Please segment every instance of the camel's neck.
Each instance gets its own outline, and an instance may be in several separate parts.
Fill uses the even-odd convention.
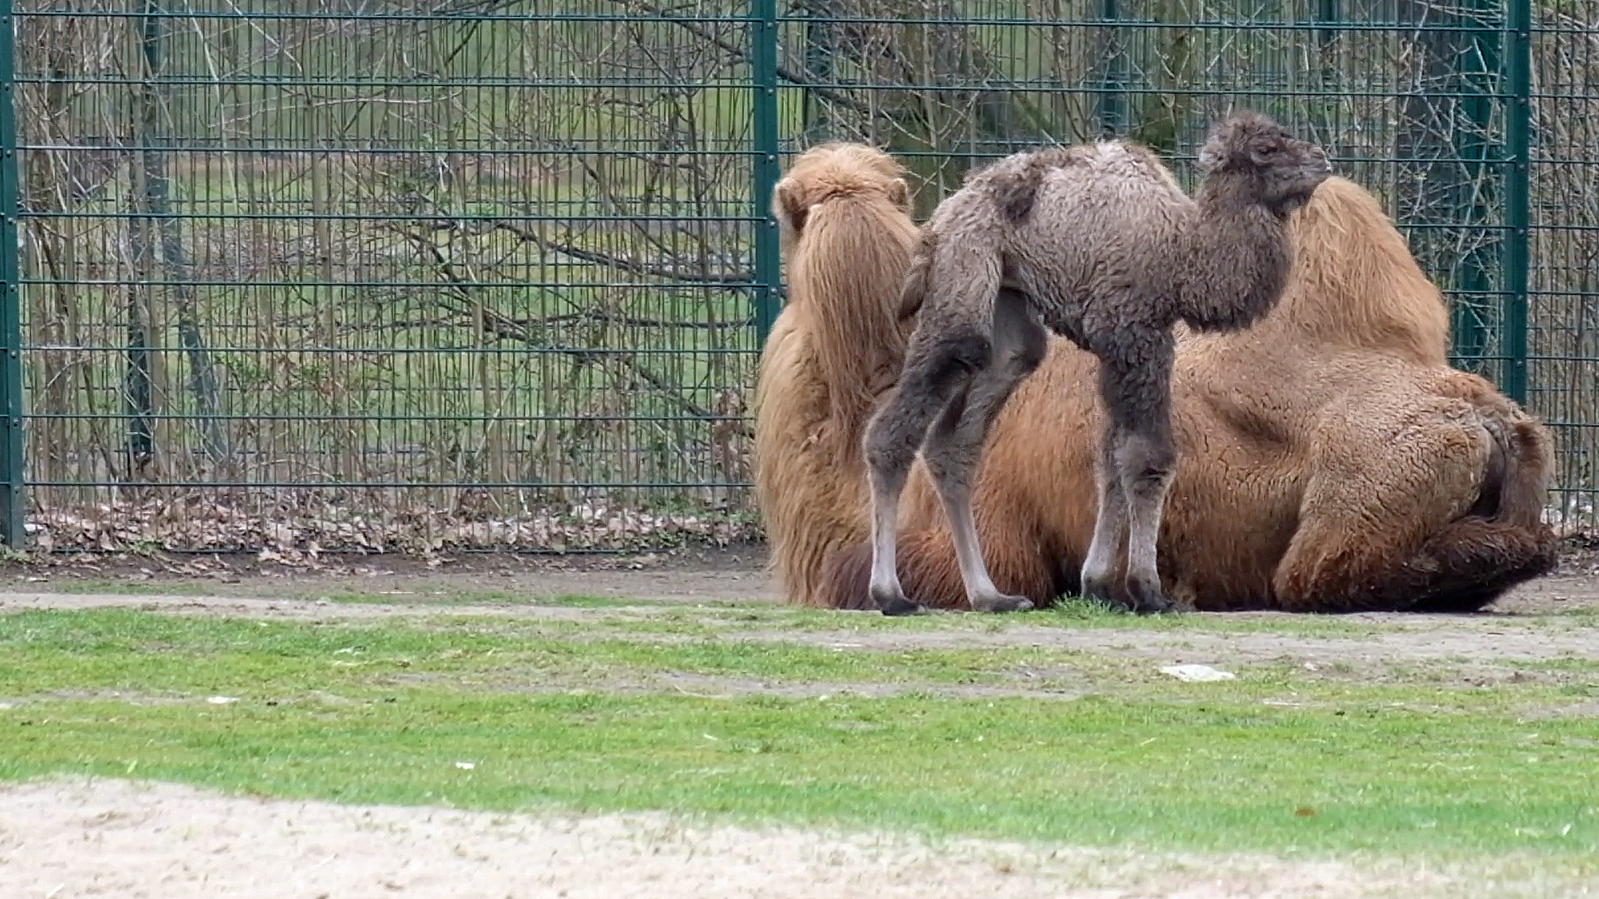
[[[919,234],[909,219],[886,213],[854,199],[842,199],[816,206],[807,227],[812,243],[801,261],[789,271],[791,292],[805,306],[803,314],[817,376],[827,393],[827,417],[834,426],[830,432],[858,457],[858,437],[880,394],[891,386],[899,371],[912,322],[900,321],[896,315],[902,280]]]
[[[1290,274],[1292,251],[1285,220],[1262,205],[1241,200],[1242,192],[1222,178],[1211,177],[1196,197],[1195,213],[1186,233],[1184,263],[1178,274],[1183,320],[1196,329],[1231,331],[1249,327],[1270,311],[1279,299]]]

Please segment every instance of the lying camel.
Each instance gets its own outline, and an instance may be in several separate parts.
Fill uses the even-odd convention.
[[[1247,331],[1220,336],[1179,332],[1172,384],[1173,426],[1179,456],[1158,541],[1164,590],[1180,607],[1203,610],[1278,609],[1309,612],[1476,609],[1554,565],[1557,541],[1541,519],[1553,451],[1549,432],[1481,378],[1448,368],[1446,308],[1379,204],[1359,186],[1335,176],[1292,218],[1296,263],[1279,307]],[[768,413],[756,419],[759,464],[769,483],[783,482],[780,503],[765,489],[758,494],[788,598],[812,606],[876,609],[867,589],[871,561],[858,436],[823,431],[867,418],[876,401],[884,356],[903,351],[903,313],[887,295],[862,296],[865,330],[829,329],[848,345],[818,350],[818,331],[768,342],[760,391]],[[1095,520],[1094,462],[1103,415],[1095,399],[1096,359],[1062,339],[1051,339],[1045,362],[1017,390],[993,426],[978,474],[974,505],[985,559],[998,589],[1043,603],[1075,591]],[[901,505],[898,570],[906,591],[932,607],[965,608],[965,595],[940,502],[923,467],[916,466]],[[871,361],[870,390],[811,414],[817,439],[784,439],[773,427],[772,406],[828,379],[815,365],[827,357]],[[798,314],[787,327],[805,330]]]

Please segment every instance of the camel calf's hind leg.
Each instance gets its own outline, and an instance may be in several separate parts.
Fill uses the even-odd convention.
[[[923,611],[923,607],[905,596],[896,569],[898,505],[909,470],[935,416],[967,389],[975,374],[989,367],[992,342],[986,334],[966,326],[958,331],[939,333],[919,328],[913,335],[897,387],[868,424],[862,441],[872,497],[871,535],[873,554],[869,593],[884,615],[905,615]]]
[[[1029,598],[1001,593],[993,582],[982,557],[972,506],[972,483],[989,429],[1016,386],[1039,366],[1047,349],[1045,330],[1028,309],[1026,296],[1007,289],[999,293],[994,314],[993,358],[990,366],[976,373],[972,380],[949,402],[933,426],[921,453],[942,500],[968,601],[973,610],[985,612],[1026,611],[1034,606]]]

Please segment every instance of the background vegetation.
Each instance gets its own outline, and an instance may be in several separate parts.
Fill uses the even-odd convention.
[[[751,247],[767,198],[753,196],[753,172],[763,157],[829,138],[870,140],[904,157],[916,171],[918,211],[927,213],[972,164],[1029,144],[1126,133],[1171,155],[1181,172],[1208,122],[1232,103],[1263,107],[1331,148],[1341,169],[1384,196],[1426,268],[1451,292],[1460,364],[1498,378],[1503,370],[1507,240],[1519,223],[1510,204],[1511,48],[1505,6],[1408,0],[804,0],[780,3],[776,72],[754,67],[746,2],[415,0],[21,0],[16,65],[21,156],[28,482],[34,532],[45,546],[586,548],[751,535],[747,399],[759,347],[754,308],[764,282]],[[1557,428],[1562,454],[1554,518],[1572,527],[1593,525],[1599,428],[1599,180],[1592,177],[1599,154],[1599,5],[1593,0],[1535,0],[1532,11],[1529,404]],[[755,98],[776,91],[778,146],[755,146]]]

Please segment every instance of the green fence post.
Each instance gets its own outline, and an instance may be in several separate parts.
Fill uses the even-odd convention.
[[[754,217],[758,220],[755,228],[753,270],[757,340],[762,346],[781,307],[780,254],[778,224],[770,209],[772,192],[779,177],[777,106],[777,45],[778,37],[776,0],[751,0],[750,41],[754,94],[752,103],[754,164],[752,176]]]
[[[1470,228],[1482,228],[1495,238],[1502,236],[1491,224],[1504,199],[1504,172],[1501,160],[1500,138],[1494,131],[1503,94],[1503,29],[1497,14],[1505,0],[1473,0],[1458,13],[1439,24],[1471,26],[1457,37],[1447,31],[1439,37],[1454,59],[1451,86],[1458,94],[1459,111],[1468,127],[1456,127],[1449,139],[1463,176],[1451,185],[1454,207],[1448,218]],[[1494,315],[1494,302],[1506,285],[1494,275],[1503,275],[1503,242],[1488,243],[1486,239],[1473,244],[1454,264],[1453,288],[1460,293],[1452,311],[1453,351],[1460,366],[1486,376],[1491,338],[1497,330],[1500,339],[1499,352],[1504,353],[1503,315]],[[1503,378],[1503,365],[1495,371]]]
[[[0,0],[0,155],[0,235],[0,353],[4,353],[0,363],[0,470],[0,537],[8,547],[19,547],[27,541],[23,522],[25,509],[22,404],[21,343],[18,234],[20,164],[17,148],[15,109],[14,35],[15,30],[12,0]]]
[[[1502,337],[1505,360],[1500,387],[1507,396],[1519,403],[1526,403],[1527,377],[1527,339],[1529,260],[1530,180],[1531,0],[1506,0],[1509,49],[1506,58],[1510,97],[1508,101],[1506,135],[1509,167],[1504,195],[1506,224],[1509,232],[1505,244],[1505,296],[1502,312]]]

